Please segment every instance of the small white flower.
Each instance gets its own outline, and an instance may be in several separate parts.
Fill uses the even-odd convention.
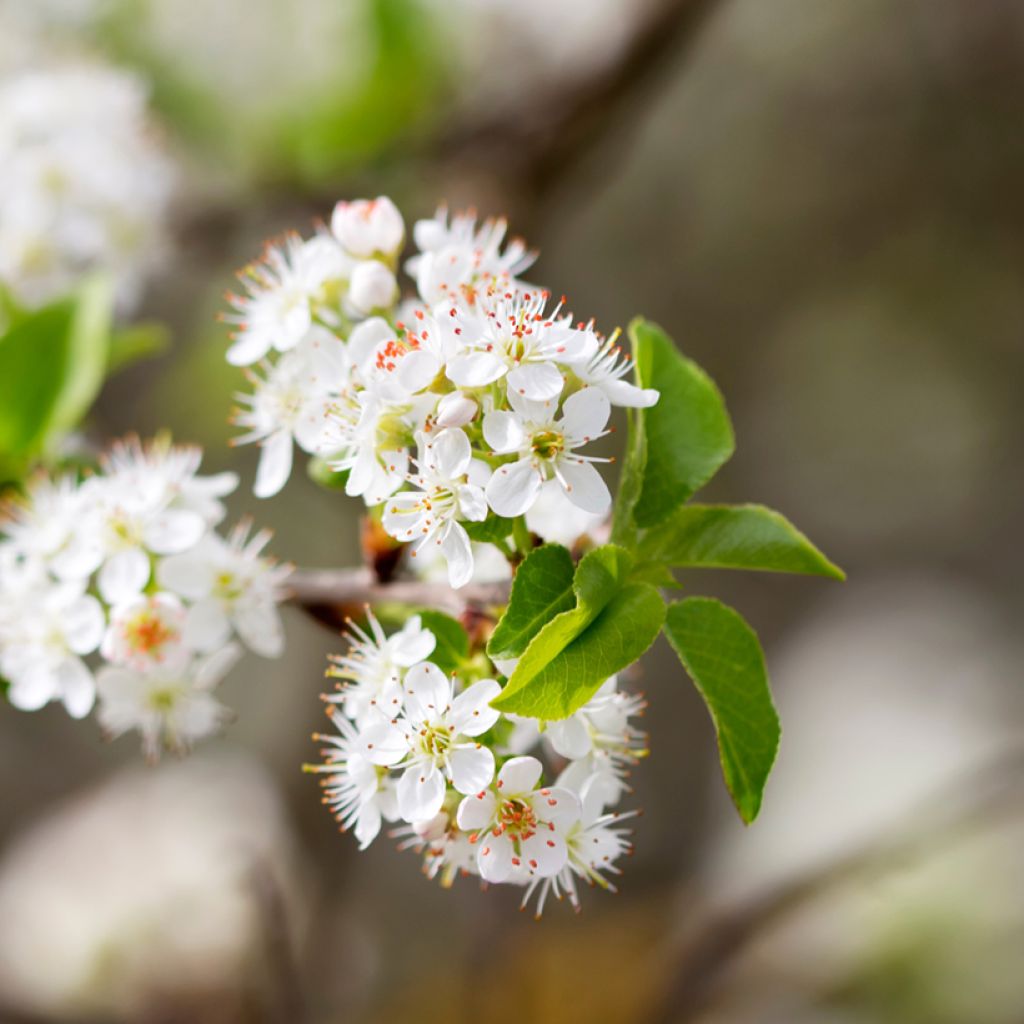
[[[469,537],[458,520],[483,521],[488,513],[483,489],[468,482],[472,453],[469,439],[461,429],[449,428],[432,437],[421,433],[418,438],[419,448],[418,472],[409,478],[417,490],[398,492],[387,500],[382,521],[385,530],[396,539],[413,544],[412,555],[416,556],[428,545],[437,545],[447,560],[451,587],[462,587],[473,576],[473,557]]]
[[[335,707],[327,712],[338,731],[337,735],[315,734],[314,739],[330,745],[323,750],[324,762],[318,765],[307,765],[305,770],[322,775],[320,783],[324,791],[323,802],[330,807],[343,832],[352,829],[361,849],[365,849],[379,833],[382,820],[395,820],[398,815],[396,790],[387,770],[376,765],[361,753],[362,740],[354,725]]]
[[[403,770],[397,788],[399,814],[405,821],[414,822],[433,818],[443,806],[447,781],[461,794],[477,793],[492,781],[495,765],[493,751],[472,739],[492,728],[501,714],[489,704],[502,690],[495,680],[481,680],[453,698],[453,682],[429,661],[409,668],[404,680],[404,711],[401,717],[368,726],[361,735],[363,755],[375,764]]]
[[[314,332],[313,337],[280,358],[275,365],[262,364],[263,377],[250,370],[247,376],[254,389],[253,394],[239,394],[235,397],[243,404],[235,413],[234,422],[247,431],[234,442],[240,444],[255,442],[262,446],[254,491],[257,497],[266,498],[280,492],[291,474],[294,442],[307,452],[315,452],[320,448],[327,428],[328,411],[335,390],[347,374],[348,366],[343,344],[327,332]]]
[[[348,303],[357,316],[365,317],[391,307],[397,300],[399,293],[398,283],[392,270],[384,264],[376,260],[364,260],[356,264],[352,271],[347,296]]]
[[[623,379],[632,369],[632,360],[617,342],[618,332],[605,341],[589,361],[573,368],[576,374],[585,384],[600,388],[608,397],[612,405],[624,407],[644,408],[656,405],[660,393],[654,389],[643,389],[632,383]]]
[[[456,391],[445,395],[439,400],[434,416],[434,423],[437,428],[442,429],[453,427],[463,427],[468,425],[476,418],[479,408],[476,401],[463,392]]]
[[[22,710],[37,710],[52,700],[61,700],[72,717],[82,718],[91,710],[95,697],[94,677],[82,658],[96,650],[102,640],[106,623],[102,606],[93,596],[84,593],[82,584],[43,584],[39,588],[25,592],[19,608],[8,607],[0,622],[0,673],[12,683],[8,695],[12,704]]]
[[[542,402],[557,398],[564,386],[563,366],[582,363],[590,359],[597,347],[597,338],[588,326],[574,327],[569,315],[561,316],[561,302],[550,312],[544,311],[550,295],[542,291],[519,293],[495,291],[482,300],[477,309],[456,309],[454,314],[465,350],[448,361],[447,376],[459,387],[481,387],[507,376],[508,390],[531,401]]]
[[[442,206],[433,218],[419,221],[414,225],[414,240],[421,253],[409,259],[406,265],[407,272],[416,280],[419,293],[423,301],[430,307],[457,294],[472,305],[481,286],[485,287],[498,281],[504,289],[518,288],[517,276],[534,262],[536,254],[528,251],[523,240],[513,239],[503,251],[501,247],[507,231],[507,222],[503,219],[488,219],[477,228],[475,213],[457,214],[449,222],[448,211]]]
[[[112,609],[109,625],[100,648],[101,655],[110,662],[142,671],[154,666],[174,667],[188,660],[189,655],[183,639],[186,616],[185,608],[175,595],[165,593],[158,593],[141,597]]]
[[[240,366],[252,365],[262,359],[273,349],[283,352],[295,348],[309,335],[320,307],[326,307],[329,312],[337,313],[337,297],[349,276],[351,263],[334,240],[322,234],[305,241],[298,234],[289,234],[283,244],[269,244],[261,260],[243,269],[238,276],[248,290],[246,296],[230,295],[229,300],[236,312],[224,315],[224,321],[237,325],[234,342],[227,352],[228,363]]]
[[[359,725],[365,724],[371,714],[382,712],[392,718],[402,709],[402,680],[405,670],[429,657],[435,648],[436,640],[432,632],[422,626],[420,617],[416,615],[407,620],[401,630],[388,637],[373,614],[367,610],[369,634],[350,622],[347,635],[351,647],[347,654],[333,656],[328,675],[345,681],[339,694],[328,697],[327,701],[343,704],[345,714]]]
[[[626,837],[631,834],[630,830],[618,827],[621,822],[636,815],[635,811],[622,814],[616,812],[604,813],[599,783],[592,778],[585,781],[579,792],[582,811],[580,819],[568,828],[565,835],[567,862],[557,874],[546,877],[536,876],[529,881],[520,907],[525,908],[536,892],[537,896],[536,918],[540,918],[549,893],[560,899],[565,895],[575,910],[580,910],[576,879],[612,892],[618,891],[605,874],[620,875],[621,871],[614,863],[621,857],[632,852],[632,844]]]
[[[99,699],[98,719],[103,729],[114,738],[132,730],[138,730],[142,736],[144,750],[149,758],[158,758],[162,746],[177,753],[184,752],[196,741],[218,732],[231,715],[216,699],[212,692],[237,661],[241,650],[233,643],[213,654],[188,663],[173,665],[156,665],[144,671],[118,666],[106,666],[97,673],[96,686]]]
[[[226,541],[213,534],[208,535],[191,551],[165,558],[158,564],[156,576],[159,584],[192,602],[184,623],[184,638],[189,647],[201,651],[211,651],[225,644],[234,630],[251,650],[264,657],[279,657],[284,647],[284,635],[278,607],[278,589],[291,571],[289,566],[280,566],[262,553],[272,535],[268,530],[258,531],[250,537],[251,521],[244,520],[234,528]]]
[[[480,875],[487,881],[496,883],[505,882],[517,873],[545,877],[557,875],[567,863],[566,835],[582,814],[579,798],[567,788],[536,788],[543,767],[535,757],[512,757],[501,768],[495,785],[463,800],[458,809],[457,821],[462,830],[476,833],[473,840],[477,847],[477,864]]]
[[[469,834],[458,828],[454,814],[442,809],[433,818],[395,829],[391,834],[400,840],[399,849],[412,849],[423,855],[423,873],[431,880],[438,878],[443,888],[450,888],[457,875],[476,875],[476,849]]]
[[[609,488],[591,463],[609,461],[601,457],[577,455],[576,449],[605,435],[610,409],[608,398],[598,388],[586,388],[565,399],[561,419],[555,420],[555,403],[537,403],[523,399],[510,390],[508,397],[514,411],[493,410],[484,417],[483,436],[496,454],[518,454],[518,459],[495,470],[486,488],[487,501],[497,514],[508,517],[518,516],[532,507],[545,480],[555,478],[569,499],[579,508],[596,515],[606,514],[611,502]]]
[[[403,245],[405,229],[402,215],[388,197],[382,196],[372,200],[341,201],[337,203],[332,213],[331,232],[348,254],[358,259],[368,259],[380,255],[392,258]]]

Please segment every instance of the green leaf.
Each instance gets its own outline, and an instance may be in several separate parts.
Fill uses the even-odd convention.
[[[627,541],[631,535],[631,521],[643,528],[662,522],[709,480],[734,452],[734,434],[721,395],[713,381],[693,362],[680,354],[671,339],[657,326],[639,318],[629,326],[639,385],[658,389],[660,400],[652,407],[638,411],[632,422],[619,500],[623,505],[613,536]],[[637,496],[636,485],[638,474],[643,479]]]
[[[748,824],[755,819],[760,809],[764,787],[776,756],[780,734],[779,720],[771,698],[762,650],[756,634],[736,611],[716,600],[708,598],[688,598],[669,606],[665,628],[666,635],[708,706],[717,735],[724,778],[741,817]]]
[[[310,479],[323,488],[334,491],[344,491],[350,474],[350,470],[337,471],[333,470],[327,461],[319,456],[313,456],[307,463],[307,472]]]
[[[533,549],[519,567],[513,581],[509,603],[487,645],[487,654],[493,658],[512,658],[521,656],[531,641],[544,626],[561,613],[573,608],[576,602],[573,586],[575,568],[570,553],[564,546],[550,544]]]
[[[630,580],[639,581],[650,583],[654,586],[674,589],[678,589],[680,585],[668,567],[658,561],[646,561],[637,564],[630,573]]]
[[[107,371],[108,375],[112,374],[144,360],[154,358],[167,350],[170,344],[170,332],[166,326],[157,322],[143,322],[118,331],[111,335]]]
[[[103,277],[88,280],[76,296],[52,304],[19,319],[0,340],[0,462],[6,466],[21,463],[53,446],[60,435],[76,426],[92,404],[102,384],[106,367],[112,295],[109,284]]]
[[[632,547],[636,544],[635,507],[641,493],[647,456],[646,435],[644,427],[644,409],[627,409],[627,439],[624,460],[613,509],[611,542]],[[640,370],[638,366],[636,372],[639,381]],[[634,341],[633,347],[635,356],[637,347]],[[631,330],[631,338],[635,336]]]
[[[436,646],[429,659],[447,674],[457,671],[469,656],[469,643],[467,633],[459,622],[450,616],[432,609],[424,609],[419,612],[423,626],[431,631],[436,639]]]
[[[726,506],[690,505],[678,509],[670,519],[649,531],[639,542],[639,557],[677,567],[731,568],[782,572],[823,576],[842,580],[846,575],[822,554],[809,540],[779,513],[760,505]]]
[[[665,605],[657,590],[648,583],[636,582],[627,584],[616,591],[593,619],[553,658],[536,671],[524,677],[516,669],[503,692],[491,703],[502,710],[549,721],[566,718],[585,704],[608,678],[637,661],[656,639],[665,617]]]
[[[486,543],[497,543],[505,540],[512,533],[515,520],[511,518],[501,517],[490,513],[485,520],[481,522],[464,521],[462,524],[471,540]]]

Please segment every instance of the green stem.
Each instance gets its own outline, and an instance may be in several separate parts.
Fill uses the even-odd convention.
[[[532,541],[529,529],[526,524],[525,515],[520,515],[513,520],[513,531],[512,535],[516,550],[520,557],[524,558],[529,554],[532,549]]]

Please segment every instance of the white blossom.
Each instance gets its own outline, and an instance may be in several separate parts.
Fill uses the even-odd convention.
[[[545,480],[556,479],[572,503],[587,512],[602,514],[610,508],[611,498],[607,485],[592,464],[609,460],[598,457],[578,455],[576,449],[605,435],[610,406],[607,397],[598,388],[585,388],[564,400],[561,418],[556,419],[555,404],[533,402],[509,392],[510,411],[494,410],[486,414],[483,424],[484,438],[497,454],[517,454],[517,460],[496,469],[486,488],[487,502],[497,514],[514,518],[532,507]]]
[[[402,246],[405,231],[403,217],[390,198],[382,196],[372,200],[341,201],[336,204],[331,217],[331,232],[348,254],[357,259],[368,259],[380,255],[388,257],[394,256]]]

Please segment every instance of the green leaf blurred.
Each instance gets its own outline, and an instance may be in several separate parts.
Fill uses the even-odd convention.
[[[824,576],[842,580],[846,575],[835,565],[780,513],[759,505],[728,506],[688,505],[679,509],[666,521],[646,532],[639,544],[638,557],[680,568],[691,567],[746,569]]]
[[[170,347],[170,331],[165,325],[157,322],[143,322],[115,331],[111,337],[108,356],[107,375],[113,374],[139,362],[156,357],[164,353]]]
[[[756,634],[737,612],[713,598],[694,597],[669,605],[665,626],[666,635],[708,707],[717,735],[724,778],[741,818],[748,824],[756,818],[760,808],[764,788],[776,756],[780,735],[779,719],[772,702],[762,650]]]
[[[443,613],[430,609],[424,609],[419,612],[422,624],[434,634],[436,641],[434,650],[428,659],[435,664],[447,675],[456,672],[469,656],[469,640],[466,632],[458,621]]]

